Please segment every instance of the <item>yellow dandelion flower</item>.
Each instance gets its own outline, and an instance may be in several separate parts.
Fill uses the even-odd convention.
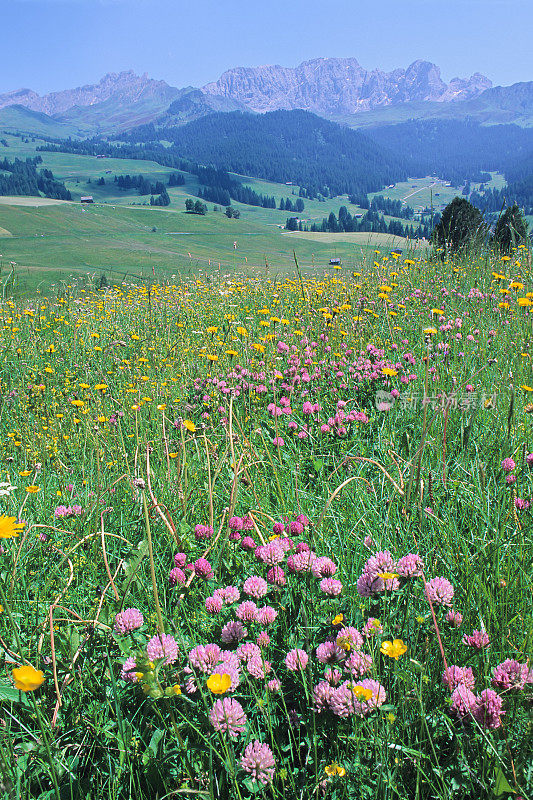
[[[382,373],[384,376],[391,377],[397,376],[398,374],[397,370],[387,367],[386,367],[382,369]]]
[[[25,522],[17,522],[15,517],[11,517],[2,515],[4,516],[0,516],[0,539],[15,538],[19,536],[25,526]]]
[[[196,427],[195,423],[190,420],[184,420],[183,422],[183,426],[190,432],[194,433],[196,431]]]
[[[31,485],[26,487],[26,492],[31,493],[29,494],[34,494],[40,491],[40,487],[36,485]]]

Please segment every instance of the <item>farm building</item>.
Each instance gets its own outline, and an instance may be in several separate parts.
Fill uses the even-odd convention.
[[[80,198],[80,202],[83,203],[87,204],[88,203],[94,203],[94,201],[93,196],[83,196]]]
[[[336,257],[337,258],[332,258],[329,260],[329,264],[332,265],[340,265],[341,263],[341,259]]]

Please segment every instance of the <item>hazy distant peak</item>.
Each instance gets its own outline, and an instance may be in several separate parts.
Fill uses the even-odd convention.
[[[304,62],[294,68],[269,65],[258,67],[239,67],[225,71],[217,81],[207,84],[202,90],[207,94],[222,96],[244,104],[251,110],[261,112],[272,110],[302,108],[320,114],[351,114],[379,107],[414,101],[434,101],[465,100],[473,98],[492,85],[489,79],[477,73],[467,79],[456,78],[448,85],[442,80],[439,66],[427,61],[417,59],[405,69],[398,68],[388,73],[378,69],[365,70],[355,58],[319,58]]]
[[[114,98],[123,102],[131,102],[155,94],[167,94],[176,92],[166,82],[150,79],[146,73],[140,76],[130,69],[119,73],[108,73],[102,77],[98,83],[86,85],[72,89],[54,92],[41,96],[32,90],[22,89],[0,95],[0,108],[16,104],[21,105],[34,111],[42,112],[51,116],[63,113],[75,107],[81,107],[93,105]]]

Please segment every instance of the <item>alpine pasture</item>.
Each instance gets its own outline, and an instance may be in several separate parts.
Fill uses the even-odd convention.
[[[72,277],[32,295],[11,291],[24,276],[4,266],[2,312],[2,434],[0,634],[5,663],[0,683],[0,761],[4,796],[22,798],[315,798],[528,798],[532,785],[531,710],[531,519],[533,447],[530,253],[524,245],[505,257],[473,252],[451,262],[434,253],[394,254],[376,247],[346,266],[298,270],[287,235],[278,234],[279,251],[266,257],[280,272],[245,269],[228,219],[180,215],[181,225],[224,225],[229,265],[187,275],[187,236],[167,236],[176,216],[163,210],[65,206],[32,209],[1,206],[2,252],[34,272],[44,251],[52,281],[77,258],[80,273],[97,272],[95,280]],[[135,247],[119,256],[150,281],[126,274],[97,288],[101,269],[118,262],[117,228],[129,228]],[[249,236],[256,268],[265,241]],[[142,244],[156,241],[158,249],[145,258]]]

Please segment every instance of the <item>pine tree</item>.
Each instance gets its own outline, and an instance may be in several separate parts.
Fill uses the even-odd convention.
[[[435,228],[433,238],[435,244],[446,252],[452,254],[456,253],[476,243],[480,243],[486,237],[487,227],[480,211],[464,198],[456,197],[444,210],[440,221]]]
[[[504,213],[498,219],[492,239],[492,246],[502,254],[509,254],[510,250],[521,244],[525,244],[528,236],[528,223],[518,205],[514,204],[506,209]]]

